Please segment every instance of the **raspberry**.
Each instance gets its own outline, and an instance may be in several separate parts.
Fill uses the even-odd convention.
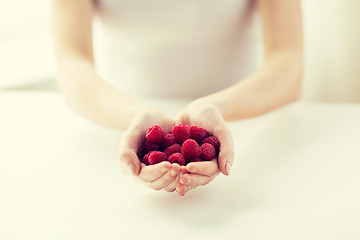
[[[191,138],[198,142],[199,143],[207,137],[208,137],[209,133],[208,135],[207,129],[206,131],[205,129],[194,125],[190,127],[190,132]]]
[[[200,147],[195,140],[191,139],[189,139],[185,141],[182,146],[181,151],[184,156],[186,160],[189,160],[198,158],[201,154],[201,149]]]
[[[151,151],[159,151],[161,148],[158,144],[151,142],[147,140],[146,140],[144,148],[145,152],[145,153],[149,153]]]
[[[177,163],[181,165],[185,165],[191,162],[199,162],[211,160],[217,156],[220,146],[219,138],[212,136],[203,128],[196,126],[187,125],[183,124],[179,124],[173,128],[170,132],[167,132],[157,125],[153,125],[147,132],[143,143],[138,150],[137,154],[142,163],[149,165],[153,165],[167,160],[172,163]]]
[[[189,126],[188,126],[184,124],[179,124],[172,129],[172,133],[175,137],[176,142],[180,143],[181,144],[186,140],[190,138],[190,130]]]
[[[163,149],[165,149],[170,146],[176,143],[175,138],[175,136],[173,134],[169,133],[170,134],[166,134],[164,138],[164,141],[162,147],[163,145]]]
[[[218,151],[219,153],[220,141],[218,140],[219,139],[213,136],[211,136],[206,138],[202,141],[201,145],[203,145],[205,143],[209,143],[214,146],[214,147],[217,153]]]
[[[185,160],[184,156],[180,153],[175,153],[171,154],[168,158],[168,161],[171,163],[178,163],[180,165],[184,166],[185,164]]]
[[[170,146],[164,150],[164,152],[167,156],[168,157],[174,153],[179,153],[181,152],[181,148],[180,144],[174,144]]]
[[[186,165],[192,162],[203,162],[203,158],[202,160],[201,156],[198,157],[194,159],[191,159],[186,161]]]
[[[160,144],[164,141],[165,133],[166,133],[161,127],[157,125],[154,125],[150,128],[149,128],[146,134],[145,138],[149,141],[153,142],[154,143]]]
[[[149,162],[149,156],[151,152],[149,153],[148,153],[142,158],[142,162],[147,165],[151,164]]]
[[[139,159],[142,159],[145,154],[145,140],[142,145],[141,143],[141,145],[138,150],[137,155]]]
[[[163,161],[166,161],[167,159],[167,157],[165,153],[158,151],[155,151],[151,152],[148,158],[149,163],[152,165],[159,163]]]
[[[205,144],[201,145],[201,157],[205,160],[210,160],[214,158],[216,154],[216,151],[213,145],[209,143],[203,143]]]

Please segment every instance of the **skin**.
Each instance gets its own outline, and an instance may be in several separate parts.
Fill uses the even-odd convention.
[[[156,190],[176,191],[180,196],[199,186],[205,185],[212,181],[220,173],[228,175],[234,160],[233,140],[230,131],[226,125],[226,121],[236,121],[254,117],[268,112],[297,100],[300,96],[303,67],[303,58],[302,25],[300,0],[258,0],[257,2],[262,21],[264,39],[265,63],[257,72],[243,79],[236,84],[219,92],[197,99],[184,109],[180,111],[175,120],[171,120],[157,110],[145,105],[141,104],[131,97],[121,93],[110,86],[101,79],[95,71],[92,44],[92,20],[95,14],[94,7],[91,0],[53,0],[53,22],[54,36],[58,65],[58,84],[66,102],[72,109],[84,117],[104,126],[115,129],[126,130],[120,144],[120,160],[123,171],[134,176],[137,180],[147,186]],[[148,128],[155,123],[167,129],[177,123],[195,124],[203,127],[220,139],[221,145],[219,158],[208,162],[191,163],[184,168],[176,164],[162,163],[152,166],[141,165],[136,153],[138,147]]]
[[[171,192],[175,191],[177,183],[179,179],[179,175],[181,168],[179,164],[171,164],[168,162],[164,162],[154,165],[147,166],[141,163],[138,158],[137,152],[141,145],[147,131],[152,125],[157,124],[166,131],[168,131],[176,124],[173,120],[167,117],[160,112],[155,110],[149,110],[147,111],[142,111],[137,114],[132,121],[127,131],[123,135],[120,145],[119,156],[120,157],[122,170],[127,174],[135,176],[137,181],[155,190],[159,190],[163,189],[166,191]]]

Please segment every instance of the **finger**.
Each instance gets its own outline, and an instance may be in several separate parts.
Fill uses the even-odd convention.
[[[185,190],[184,190],[186,186],[185,185],[180,183],[179,181],[176,186],[176,193],[177,191],[178,195],[183,196],[185,195]]]
[[[185,187],[184,191],[184,195],[188,192],[196,188],[198,186],[188,186],[186,187]]]
[[[171,167],[171,165],[169,162],[165,161],[154,165],[152,165],[146,166],[145,164],[143,168],[142,166],[140,173],[138,174],[138,178],[143,181],[146,182],[151,182],[159,178],[169,171]]]
[[[181,174],[181,170],[176,177],[176,179],[169,184],[169,185],[164,188],[165,191],[170,192],[174,192],[176,189],[177,184],[179,181],[179,179],[182,173]]]
[[[190,120],[188,114],[187,115],[186,110],[182,110],[176,115],[175,120],[176,124],[185,124],[189,125],[190,124]]]
[[[180,173],[185,173],[189,172],[186,170],[186,166],[179,166],[181,167],[180,171],[182,172]]]
[[[174,192],[176,189],[177,182],[179,181],[179,178],[181,174],[180,171],[178,175],[177,175],[175,180],[170,183],[170,184],[163,188],[166,192]]]
[[[121,167],[124,173],[129,174],[136,176],[139,174],[141,168],[139,158],[138,160],[137,151],[141,144],[141,137],[139,131],[126,131],[123,136],[120,143],[119,148],[119,157],[121,165]]]
[[[218,159],[218,163],[220,171],[225,175],[229,175],[231,167],[233,163],[234,159],[234,147],[233,138],[231,132],[226,125],[227,124],[219,124],[221,125],[215,127],[214,130],[214,136],[216,136],[219,140],[221,144]]]
[[[180,165],[176,164],[174,164],[169,171],[168,171],[163,175],[150,183],[151,188],[155,189],[156,190],[160,190],[164,188],[173,182],[177,177],[179,173],[180,169]]]
[[[175,125],[175,124],[174,120],[170,119],[171,118],[166,118],[163,122],[158,125],[163,128],[165,131],[169,132]]]
[[[122,171],[126,174],[136,176],[139,174],[141,167],[140,162],[136,153],[136,152],[129,150],[123,150],[125,151],[121,151],[119,155],[121,167]]]
[[[191,173],[194,173],[211,177],[211,176],[218,175],[220,171],[218,167],[218,163],[216,158],[212,159],[214,160],[208,161],[196,162],[192,162],[186,165],[186,170]]]
[[[199,186],[197,186],[187,185],[189,186],[185,185],[179,183],[176,188],[176,190],[178,194],[178,195],[183,196],[189,191]]]
[[[179,180],[182,175],[182,174],[187,173],[189,172],[187,171],[185,166],[181,166],[180,173],[175,183],[175,187],[177,192],[179,192],[178,188],[181,189],[179,188],[184,188],[184,185],[179,182]]]
[[[176,180],[173,180],[170,184],[165,187],[164,188],[165,191],[170,192],[174,192],[176,190],[176,186],[182,173],[182,167],[184,166],[179,166],[178,164],[174,163],[180,167],[179,173],[177,175],[175,179]]]
[[[195,174],[183,174],[180,178],[179,183],[188,186],[205,186],[215,178],[215,176],[213,177],[206,176]]]

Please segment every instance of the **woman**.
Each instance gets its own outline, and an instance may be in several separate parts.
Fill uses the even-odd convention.
[[[303,54],[301,9],[300,0],[215,0],[211,1],[197,0],[176,1],[172,0],[102,0],[95,2],[88,0],[53,0],[54,36],[59,69],[58,83],[65,100],[72,109],[90,120],[108,127],[125,130],[120,146],[120,159],[124,171],[133,175],[142,182],[155,190],[176,191],[180,196],[200,185],[205,185],[211,181],[221,172],[228,176],[234,158],[232,137],[225,121],[236,121],[257,116],[299,99],[301,86]],[[167,130],[176,123],[183,123],[201,126],[220,139],[221,145],[219,157],[210,162],[192,163],[184,167],[166,162],[151,166],[142,165],[136,155],[137,150],[146,130],[154,124],[158,124]],[[175,120],[170,119],[160,112],[133,99],[136,94],[178,96],[190,96],[196,98],[191,104],[179,112]],[[95,16],[100,16],[109,41],[108,61],[105,65],[104,81],[95,69],[92,42],[92,21]],[[258,69],[254,69],[254,47],[257,12],[261,17],[265,63]]]

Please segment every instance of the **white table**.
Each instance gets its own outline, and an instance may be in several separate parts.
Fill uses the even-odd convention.
[[[157,192],[136,183],[132,178],[122,175],[117,157],[118,143],[122,133],[94,125],[71,112],[57,93],[0,92],[0,239],[197,239],[360,239],[360,233],[360,105],[342,104],[299,103],[255,119],[230,124],[236,143],[236,160],[230,177],[220,176],[208,186],[196,189],[184,197],[164,192]],[[148,100],[153,104],[162,108],[172,116],[187,101],[170,101]]]

